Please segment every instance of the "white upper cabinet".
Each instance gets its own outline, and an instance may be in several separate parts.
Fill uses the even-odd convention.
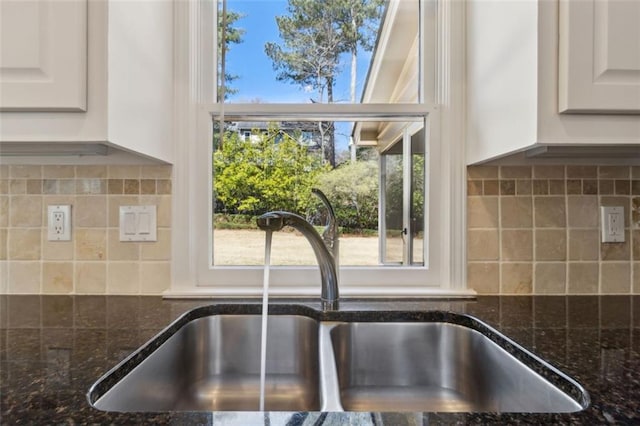
[[[71,142],[106,146],[102,153],[132,153],[140,158],[172,162],[174,153],[173,134],[173,2],[140,0],[0,0],[0,53],[0,153],[27,146],[34,156],[42,148],[48,156],[61,146],[68,147]],[[99,160],[109,162],[109,157]]]
[[[86,111],[87,81],[87,1],[9,0],[1,0],[0,5],[0,108],[4,111]]]
[[[467,164],[476,164],[503,158],[526,160],[557,156],[567,158],[619,155],[640,157],[640,0],[468,0],[467,5]]]
[[[560,112],[575,113],[621,113],[640,114],[640,0],[595,0],[567,1],[560,1],[559,16],[560,65],[559,72],[559,104]]]

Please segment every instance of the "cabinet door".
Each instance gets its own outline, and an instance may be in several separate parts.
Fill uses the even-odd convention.
[[[0,0],[0,111],[86,111],[87,98],[87,0]]]
[[[559,18],[559,112],[572,113],[609,113],[640,114],[640,0],[560,0]]]

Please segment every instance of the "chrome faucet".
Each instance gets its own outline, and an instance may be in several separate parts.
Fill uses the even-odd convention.
[[[320,190],[312,189],[313,193],[319,197],[328,209],[329,221],[321,237],[313,226],[302,217],[296,214],[285,211],[274,211],[266,213],[257,218],[257,224],[260,229],[267,231],[278,231],[287,226],[294,228],[305,236],[313,248],[321,272],[321,301],[323,310],[332,310],[337,308],[339,299],[337,265],[338,247],[338,229],[334,211],[325,195]]]

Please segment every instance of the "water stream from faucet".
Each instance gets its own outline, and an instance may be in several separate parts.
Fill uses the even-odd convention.
[[[265,407],[266,356],[267,334],[268,299],[269,281],[272,234],[271,230],[266,230],[265,251],[265,259],[263,281],[262,317],[261,339],[260,380],[260,390],[259,411],[264,411]]]

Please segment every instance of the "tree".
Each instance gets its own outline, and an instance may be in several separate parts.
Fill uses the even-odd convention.
[[[341,65],[339,56],[348,52],[351,56],[351,102],[355,102],[358,46],[371,51],[377,33],[373,28],[379,21],[384,0],[334,0],[326,2],[314,0],[289,0],[288,15],[275,17],[283,45],[271,42],[265,45],[265,52],[271,58],[278,80],[291,82],[298,85],[311,88],[317,92],[318,102],[324,102],[325,96],[328,103],[334,103],[334,85]],[[319,131],[323,137],[321,146],[324,158],[335,168],[335,129],[333,123],[319,122]]]
[[[313,0],[289,0],[288,15],[276,17],[276,21],[284,46],[271,42],[265,44],[265,53],[271,58],[274,68],[278,73],[276,78],[281,81],[289,81],[304,87],[310,87],[316,91],[319,102],[324,102],[326,92],[327,103],[333,103],[333,91],[339,64],[339,56],[344,50],[344,45],[340,31],[340,20],[336,8],[330,7],[324,2]],[[318,127],[321,137],[321,146],[323,158],[335,168],[335,131],[333,123],[319,122]]]
[[[331,201],[340,226],[352,230],[378,229],[378,194],[377,161],[373,161],[364,161],[353,163],[345,163],[319,177],[318,186]]]
[[[337,0],[338,6],[342,10],[340,26],[340,30],[344,40],[344,42],[351,57],[350,74],[350,101],[355,104],[356,100],[357,67],[358,47],[362,47],[366,51],[371,51],[375,46],[380,20],[382,13],[384,4],[384,0]]]
[[[256,215],[271,210],[286,210],[302,214],[306,211],[311,199],[311,189],[320,173],[326,170],[318,156],[308,152],[306,147],[300,145],[295,139],[284,132],[275,124],[271,124],[265,135],[261,135],[256,143],[249,138],[244,139],[234,132],[226,132],[222,146],[214,154],[214,188],[216,195],[216,212],[251,214]]]
[[[230,83],[238,79],[239,76],[228,72],[226,68],[226,57],[231,45],[242,43],[245,30],[236,26],[238,20],[242,18],[242,14],[232,11],[226,10],[226,0],[222,0],[219,4],[218,21],[218,32],[217,36],[218,44],[217,48],[218,50],[217,78],[218,78],[217,84],[218,90],[217,101],[220,102],[227,99],[229,95],[237,93],[237,90],[230,86]]]

